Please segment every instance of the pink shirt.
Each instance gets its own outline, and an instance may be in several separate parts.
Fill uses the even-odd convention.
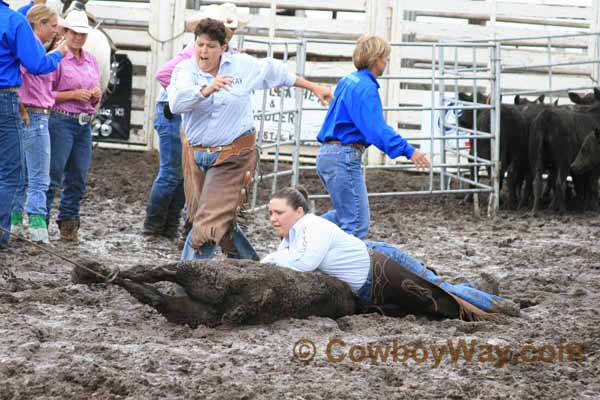
[[[165,88],[169,86],[171,78],[172,73],[175,67],[182,61],[190,58],[194,55],[195,49],[195,42],[191,42],[184,50],[179,53],[171,60],[162,66],[156,73],[155,78]]]
[[[99,80],[100,76],[98,63],[94,55],[82,49],[80,51],[80,58],[78,59],[69,51],[59,65],[58,69],[49,75],[53,75],[53,81],[52,88],[55,92],[59,92],[80,89],[91,89],[96,86],[99,86]],[[62,102],[56,102],[53,108],[68,112],[95,114],[95,110],[91,99],[87,102],[82,102],[74,100],[70,100]]]
[[[36,75],[30,74],[21,64],[20,69],[23,83],[19,90],[19,96],[23,105],[41,108],[52,108],[57,93],[52,91],[52,82],[53,78],[51,73],[40,75]]]

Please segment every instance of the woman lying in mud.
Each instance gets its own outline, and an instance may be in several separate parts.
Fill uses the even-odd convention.
[[[454,285],[445,282],[434,272],[422,266],[418,261],[391,245],[381,242],[365,242],[343,231],[333,223],[309,213],[306,191],[287,188],[275,194],[269,202],[270,219],[276,233],[283,239],[277,251],[265,257],[260,264],[251,260],[198,260],[160,265],[141,265],[116,273],[111,273],[97,263],[88,263],[84,268],[76,267],[71,275],[76,283],[94,283],[111,282],[123,288],[139,301],[152,307],[171,322],[196,327],[201,324],[208,326],[270,323],[283,318],[306,318],[310,316],[337,318],[366,311],[372,307],[390,315],[423,314],[443,318],[461,318],[466,320],[495,319],[498,312],[515,316],[519,314],[519,307],[511,301],[464,284]],[[173,296],[162,292],[151,284],[163,281],[176,283],[184,289]]]
[[[485,292],[467,284],[454,285],[444,281],[433,271],[426,268],[418,261],[394,246],[383,242],[363,241],[346,233],[330,221],[310,213],[307,192],[302,188],[285,188],[273,195],[269,203],[270,222],[282,241],[277,251],[267,256],[261,261],[303,272],[319,271],[332,276],[348,284],[364,305],[382,307],[389,313],[393,311],[403,314],[410,313],[426,314],[443,317],[472,319],[493,318],[493,313],[500,312],[511,315],[519,315],[519,307],[512,301]]]

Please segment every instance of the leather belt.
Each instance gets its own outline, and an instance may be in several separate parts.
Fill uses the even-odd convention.
[[[344,144],[338,140],[329,140],[324,143],[326,144],[337,144],[343,146],[349,146],[353,147],[362,151],[366,148],[365,147],[363,144],[357,143],[352,143]]]
[[[78,120],[79,124],[81,125],[85,125],[93,120],[94,116],[94,115],[89,114],[85,113],[77,113],[69,112],[52,108],[54,109],[51,109],[52,112],[67,116],[72,118]]]
[[[15,87],[17,86],[13,87],[4,87],[0,88],[0,91],[5,91],[18,93],[19,89],[19,87]]]
[[[210,153],[220,152],[253,147],[256,142],[256,135],[253,129],[248,131],[241,136],[234,140],[231,144],[219,146],[191,146],[192,151],[197,152],[195,151]]]
[[[46,108],[36,107],[26,105],[24,106],[26,110],[33,113],[46,114],[46,115],[49,114],[49,109]]]

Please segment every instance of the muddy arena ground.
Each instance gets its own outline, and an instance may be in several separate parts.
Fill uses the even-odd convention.
[[[406,197],[372,199],[372,239],[388,241],[402,247],[452,282],[476,279],[484,271],[499,278],[501,294],[518,302],[522,309],[520,318],[507,317],[495,322],[464,322],[457,320],[432,320],[421,317],[390,318],[376,313],[343,317],[337,321],[321,318],[282,320],[267,326],[222,327],[193,329],[169,323],[151,307],[144,306],[118,287],[104,285],[80,286],[70,282],[70,265],[18,241],[0,254],[0,399],[361,399],[600,399],[600,216],[575,214],[563,216],[544,214],[534,218],[524,211],[500,211],[495,219],[475,217],[471,207],[454,197]],[[140,263],[159,264],[179,259],[178,243],[164,239],[147,239],[140,234],[148,193],[158,165],[156,153],[119,152],[95,149],[87,196],[82,203],[82,224],[79,245],[59,243],[56,225],[51,224],[51,248],[70,258],[95,258],[106,266],[124,268]],[[367,177],[370,191],[416,190],[425,187],[429,178],[406,173],[369,171]],[[271,234],[265,212],[258,212],[247,219],[249,237],[261,256],[276,247],[277,239]],[[301,180],[311,191],[323,192],[317,178],[309,173]],[[317,210],[324,211],[330,204],[319,200]],[[472,357],[456,352],[462,344]],[[260,197],[268,195],[265,184]]]

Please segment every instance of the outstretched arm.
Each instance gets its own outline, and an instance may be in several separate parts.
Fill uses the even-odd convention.
[[[333,95],[331,90],[329,87],[317,84],[308,80],[298,77],[293,85],[296,87],[301,88],[309,90],[315,94],[318,98],[322,105],[327,106],[332,99],[333,99]]]

